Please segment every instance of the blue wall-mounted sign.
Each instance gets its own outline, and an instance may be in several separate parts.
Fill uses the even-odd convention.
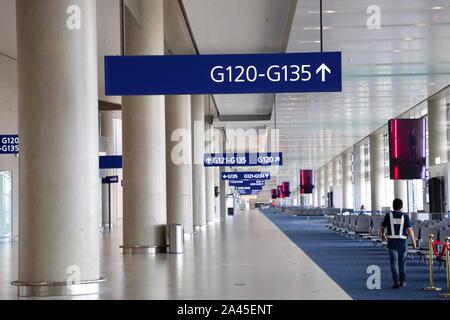
[[[121,169],[122,167],[122,156],[100,156],[99,161],[100,170],[101,169]]]
[[[244,180],[248,179],[261,180],[270,180],[271,178],[271,173],[269,172],[223,172],[221,176],[222,176],[222,180]]]
[[[102,184],[115,184],[119,182],[119,177],[117,176],[108,176],[102,179]]]
[[[285,93],[308,92],[342,92],[342,71],[341,52],[309,52],[307,53],[256,54],[185,55],[145,56],[105,56],[105,92],[107,96],[192,94],[232,94],[255,93]]]
[[[0,154],[18,154],[19,150],[19,139],[18,135],[0,135]]]
[[[232,167],[243,166],[282,166],[282,153],[223,153],[219,154],[204,154],[204,167],[213,167],[228,166]]]

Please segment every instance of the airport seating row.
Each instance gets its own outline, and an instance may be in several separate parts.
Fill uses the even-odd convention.
[[[326,226],[330,229],[350,237],[361,240],[367,240],[372,241],[375,246],[380,245],[386,248],[387,241],[383,240],[380,233],[381,224],[385,215],[336,215],[331,222]],[[450,219],[442,220],[412,221],[412,227],[417,240],[417,249],[408,248],[408,254],[411,258],[417,255],[421,261],[426,263],[429,258],[429,235],[433,234],[433,240],[443,241],[450,236]]]
[[[280,210],[282,212],[298,216],[333,216],[341,213],[341,209],[337,208],[326,208],[308,207],[296,206],[293,206],[289,207],[281,207]]]

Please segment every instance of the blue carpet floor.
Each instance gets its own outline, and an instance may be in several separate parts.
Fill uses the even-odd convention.
[[[426,292],[421,289],[428,284],[428,266],[419,262],[418,258],[408,259],[407,264],[407,288],[392,289],[392,279],[389,264],[388,252],[380,246],[376,247],[369,241],[350,239],[326,228],[326,219],[322,217],[298,217],[282,213],[274,213],[270,209],[261,211],[283,232],[341,287],[354,299],[361,300],[420,300],[437,299],[444,300],[435,292]],[[369,276],[366,269],[371,265],[378,265],[381,270],[381,290],[371,290],[367,288],[367,280]],[[439,270],[435,265],[435,285],[446,291],[445,270]]]

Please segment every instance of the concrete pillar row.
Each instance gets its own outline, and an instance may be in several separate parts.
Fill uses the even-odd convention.
[[[100,272],[100,180],[99,176],[98,111],[96,6],[95,1],[85,0],[60,1],[48,0],[34,1],[16,0],[18,55],[18,80],[20,155],[19,159],[20,185],[19,266],[17,286],[19,296],[52,296],[95,293],[99,292]],[[70,5],[72,14],[67,14]]]
[[[123,136],[123,208],[124,212],[123,231],[123,243],[124,253],[154,253],[166,251],[166,226],[167,222],[166,207],[166,141],[165,118],[165,96],[125,96],[123,100],[122,122]],[[164,55],[164,27],[163,0],[140,1],[140,14],[141,20],[138,24],[130,10],[125,7],[125,47],[126,55]]]

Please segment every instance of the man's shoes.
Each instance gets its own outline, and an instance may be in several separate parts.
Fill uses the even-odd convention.
[[[393,284],[393,289],[396,289],[400,287],[400,284],[396,282]]]
[[[402,287],[406,287],[407,285],[407,283],[405,282],[401,282],[400,285]]]

